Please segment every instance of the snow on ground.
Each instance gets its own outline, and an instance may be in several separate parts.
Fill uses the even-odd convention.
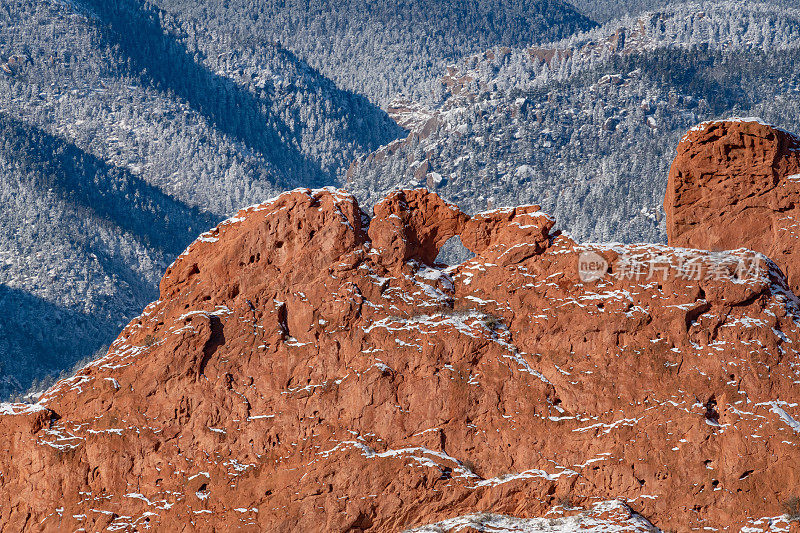
[[[609,501],[596,504],[591,511],[572,516],[560,518],[521,518],[489,513],[479,513],[462,516],[409,530],[405,533],[438,533],[446,531],[455,532],[473,530],[490,533],[569,533],[577,531],[589,531],[617,533],[655,532],[659,530],[639,515],[631,512],[626,505],[618,501]]]
[[[45,410],[45,408],[38,404],[10,403],[0,403],[0,415],[26,415]]]

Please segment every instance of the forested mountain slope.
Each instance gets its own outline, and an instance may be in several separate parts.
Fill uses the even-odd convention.
[[[564,0],[468,0],[457,2],[441,0],[243,0],[186,2],[182,0],[155,0],[158,5],[192,27],[192,32],[204,33],[205,46],[222,53],[235,49],[247,54],[262,47],[265,42],[278,41],[344,88],[363,94],[383,107],[400,92],[416,99],[425,99],[441,91],[441,73],[446,65],[467,55],[480,52],[492,46],[522,46],[558,39],[597,25]]]
[[[621,20],[546,47],[498,48],[468,58],[447,72],[448,94],[439,105],[429,109],[407,101],[395,101],[393,113],[413,133],[354,163],[349,174],[349,187],[362,199],[376,201],[388,188],[428,186],[471,213],[500,205],[538,203],[556,215],[562,227],[580,239],[665,242],[662,205],[665,175],[681,135],[699,122],[711,118],[753,114],[794,129],[800,129],[800,109],[795,105],[800,86],[800,12],[793,9],[730,2],[680,5],[661,12]]]
[[[190,234],[204,230],[217,218],[172,198],[128,170],[110,164],[57,137],[4,115],[0,115],[0,166],[2,173],[0,224],[2,230],[0,244],[0,303],[4,316],[0,326],[0,357],[3,373],[13,375],[15,380],[0,381],[0,393],[7,394],[27,387],[26,380],[68,368],[77,357],[90,355],[107,343],[127,317],[141,311],[141,302],[153,297],[159,273],[180,252]]]
[[[629,15],[637,15],[649,11],[663,10],[676,5],[684,4],[686,0],[572,0],[571,3],[582,13],[595,21],[603,23]],[[775,0],[769,3],[777,7],[800,7],[800,2],[796,0]]]
[[[0,6],[1,58],[16,60],[12,72],[0,79],[0,111],[47,130],[104,159],[126,167],[177,198],[220,214],[301,182],[329,183],[353,157],[396,137],[401,132],[385,113],[354,93],[344,91],[282,47],[271,42],[260,48],[257,56],[237,57],[233,54],[210,57],[198,50],[198,40],[181,32],[166,13],[132,0],[86,1],[75,7],[55,2],[25,2]]]

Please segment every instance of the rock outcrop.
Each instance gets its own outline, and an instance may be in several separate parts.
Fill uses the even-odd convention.
[[[755,118],[702,123],[686,135],[678,146],[678,154],[671,168],[665,202],[669,245],[712,250],[725,250],[746,247],[766,254],[784,270],[795,293],[800,291],[800,216],[800,139],[790,133],[762,123]]]
[[[606,531],[694,530],[701,529],[767,531],[790,527],[782,506],[800,491],[800,356],[800,308],[777,265],[755,252],[712,253],[656,246],[584,246],[552,231],[554,221],[534,206],[495,211],[470,218],[429,192],[401,190],[379,204],[370,220],[350,195],[334,190],[298,190],[244,211],[197,239],[162,278],[160,299],[126,327],[106,355],[46,392],[35,406],[3,404],[0,415],[0,528],[4,531],[145,530],[174,531],[391,531],[493,526],[511,529],[604,527]],[[432,263],[441,245],[456,234],[477,256],[453,268]]]

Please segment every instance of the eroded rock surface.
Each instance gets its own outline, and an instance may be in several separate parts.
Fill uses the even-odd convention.
[[[746,247],[763,253],[771,258],[784,270],[795,293],[800,291],[800,164],[800,140],[795,135],[752,119],[703,123],[689,132],[680,143],[677,156],[671,168],[665,202],[669,245],[712,250],[725,250]]]
[[[533,206],[487,213],[471,219],[426,191],[401,191],[381,203],[371,221],[348,194],[331,190],[298,190],[244,211],[198,239],[170,268],[161,283],[161,298],[125,328],[106,356],[49,390],[36,406],[2,405],[0,413],[0,528],[4,531],[142,530],[173,531],[397,531],[439,523],[455,527],[494,523],[525,527],[540,519],[626,531],[715,529],[759,531],[788,527],[781,504],[798,492],[800,477],[799,303],[775,264],[755,252],[711,253],[652,246],[583,246],[552,232],[553,221]],[[477,256],[449,269],[431,262],[443,243],[457,233]],[[609,267],[595,282],[582,283],[579,268],[583,257],[600,257]]]

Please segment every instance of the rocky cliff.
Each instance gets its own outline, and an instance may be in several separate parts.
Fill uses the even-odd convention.
[[[748,251],[716,253],[649,245],[627,246],[581,245],[554,231],[554,220],[534,206],[498,210],[470,217],[425,190],[398,191],[377,204],[370,219],[351,196],[335,190],[297,190],[243,211],[196,240],[165,273],[158,299],[124,330],[106,355],[44,394],[37,405],[3,404],[0,413],[0,526],[3,531],[138,531],[365,531],[520,530],[687,531],[695,529],[785,531],[790,527],[784,508],[800,490],[800,356],[800,307],[779,268],[763,255]],[[439,248],[456,234],[476,256],[457,267],[434,264]]]
[[[671,168],[665,200],[669,245],[712,250],[725,250],[745,247],[767,254],[784,270],[795,293],[800,289],[800,264],[797,260],[800,247],[800,141],[794,134],[763,123],[757,119],[738,119],[726,121],[702,123],[684,136],[678,147],[678,154]]]

